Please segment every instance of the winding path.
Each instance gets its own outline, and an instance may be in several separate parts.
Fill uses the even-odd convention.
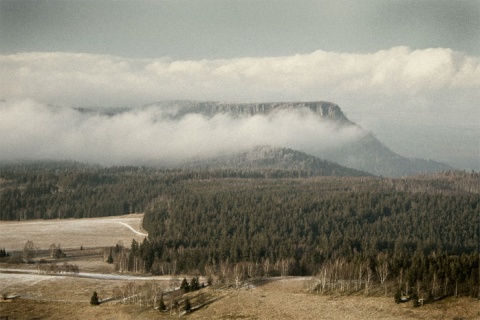
[[[116,222],[123,225],[128,228],[133,232],[138,235],[143,236],[148,236],[148,234],[147,233],[143,233],[136,230],[134,228],[127,224],[123,222]]]

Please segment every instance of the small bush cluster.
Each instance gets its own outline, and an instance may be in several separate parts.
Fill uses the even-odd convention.
[[[197,277],[193,277],[189,283],[186,278],[183,279],[180,286],[181,291],[184,293],[196,291],[206,286],[202,283],[201,285],[199,282],[199,278]]]
[[[91,305],[99,305],[100,303],[100,301],[98,295],[96,291],[94,291],[91,297],[90,302]]]
[[[0,258],[9,257],[10,255],[6,250],[5,248],[0,248]]]

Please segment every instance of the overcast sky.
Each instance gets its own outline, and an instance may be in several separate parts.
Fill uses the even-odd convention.
[[[0,98],[4,100],[1,112],[10,117],[10,130],[21,130],[13,125],[26,114],[25,108],[45,104],[67,106],[136,106],[160,100],[179,99],[215,100],[236,102],[302,100],[325,100],[337,103],[349,118],[373,133],[395,151],[405,156],[439,160],[461,168],[480,170],[480,31],[480,1],[425,0],[311,1],[183,0],[167,1],[10,1],[0,0]],[[15,135],[10,134],[7,142],[5,130],[0,146],[15,146]]]

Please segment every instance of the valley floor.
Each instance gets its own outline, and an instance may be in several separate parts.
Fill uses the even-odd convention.
[[[342,296],[325,296],[307,293],[308,278],[288,277],[286,278],[272,278],[256,281],[240,289],[220,289],[206,288],[199,291],[213,302],[189,314],[182,314],[182,318],[195,319],[344,319],[480,319],[480,306],[478,299],[468,298],[450,298],[415,309],[411,303],[396,304],[391,297],[367,297],[362,295]],[[127,281],[83,278],[75,277],[59,277],[55,280],[50,277],[43,281],[18,283],[15,292],[21,296],[9,302],[0,302],[0,318],[18,319],[169,319],[178,318],[178,314],[162,313],[149,306],[125,305],[115,301],[105,302],[98,306],[90,306],[89,301],[92,291],[97,290],[102,298],[108,297],[116,286],[126,285]],[[165,286],[171,285],[169,281],[164,281]]]

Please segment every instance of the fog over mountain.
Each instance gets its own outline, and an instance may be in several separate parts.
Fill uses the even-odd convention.
[[[374,135],[394,152],[409,158],[421,158],[445,162],[456,168],[480,170],[480,43],[478,33],[480,26],[480,6],[478,0],[409,0],[395,1],[373,0],[294,0],[276,1],[232,0],[93,1],[20,0],[0,2],[0,99],[9,104],[53,105],[67,108],[133,109],[159,101],[181,100],[244,103],[303,101],[330,101],[339,105],[350,120]],[[12,123],[25,121],[22,109],[17,109]],[[7,135],[19,138],[24,129],[14,127]],[[13,146],[16,142],[0,136],[3,145]]]
[[[0,147],[2,160],[11,160],[24,158],[33,159],[65,159],[99,163],[107,165],[116,164],[139,164],[160,163],[172,165],[191,158],[207,158],[222,154],[247,150],[258,145],[269,145],[316,152],[329,147],[343,144],[361,137],[366,133],[356,126],[341,126],[335,122],[323,121],[307,108],[286,109],[267,114],[258,114],[247,117],[236,117],[232,114],[219,112],[208,115],[188,112],[179,116],[186,104],[173,102],[117,111],[111,110],[107,113],[97,109],[82,110],[41,104],[31,101],[1,101],[0,106]]]
[[[174,101],[156,103],[134,108],[73,108],[44,105],[31,101],[2,101],[0,105],[0,134],[3,138],[0,142],[1,155],[0,160],[11,161],[27,159],[36,160],[74,160],[107,165],[150,165],[172,167],[196,166],[205,167],[224,167],[301,168],[300,163],[318,163],[322,159],[333,161],[345,166],[379,175],[397,176],[428,171],[449,170],[448,166],[432,162],[418,162],[421,160],[410,160],[392,152],[372,135],[346,118],[338,105],[328,102],[288,102],[237,104],[213,102]],[[308,169],[314,168],[307,164]]]
[[[414,50],[404,46],[367,54],[341,53],[321,51],[282,57],[237,58],[210,60],[137,59],[106,55],[56,52],[44,53],[19,53],[0,56],[0,98],[4,100],[0,111],[2,158],[26,157],[63,158],[97,161],[103,163],[121,163],[145,161],[160,154],[171,162],[178,158],[208,153],[212,149],[244,148],[253,144],[273,144],[277,142],[296,149],[297,145],[309,145],[315,138],[320,146],[346,140],[361,133],[355,129],[330,134],[326,128],[314,125],[311,119],[295,114],[281,115],[271,118],[262,116],[235,121],[221,114],[209,120],[196,114],[177,121],[162,118],[152,109],[138,107],[166,100],[224,101],[234,103],[277,101],[332,101],[340,106],[349,119],[375,135],[395,152],[405,156],[442,161],[461,169],[480,169],[480,147],[478,141],[480,134],[480,58],[443,48]],[[94,117],[79,113],[72,108],[97,108],[105,111],[120,108],[132,110],[112,119],[98,114]],[[160,124],[154,127],[152,118]]]

